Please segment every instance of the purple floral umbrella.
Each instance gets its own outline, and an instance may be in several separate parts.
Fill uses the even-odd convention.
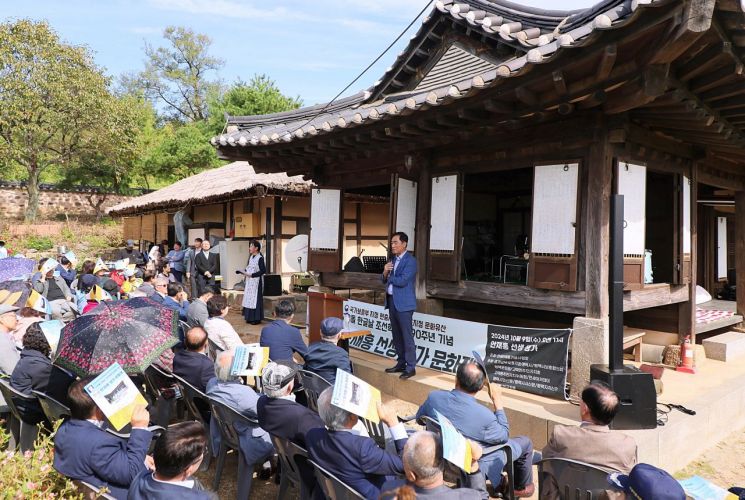
[[[112,304],[104,302],[102,306],[109,306],[108,310],[97,314],[80,316],[67,325],[62,331],[58,349],[54,361],[56,365],[71,371],[81,377],[99,374],[115,362],[120,364],[126,373],[131,374],[141,373],[165,351],[178,343],[178,313],[148,298],[134,298]]]
[[[4,281],[0,283],[0,304],[15,306],[20,308],[24,307],[31,291],[31,287],[27,282],[19,280],[11,280],[9,281]]]
[[[8,280],[21,278],[23,276],[34,272],[37,264],[35,260],[17,257],[8,258],[0,259],[0,282]]]

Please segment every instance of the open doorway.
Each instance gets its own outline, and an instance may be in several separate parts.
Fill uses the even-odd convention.
[[[677,258],[677,240],[676,236],[677,228],[677,188],[675,175],[647,170],[646,209],[645,246],[651,253],[651,259],[647,259],[651,266],[652,283],[671,283],[675,282]]]

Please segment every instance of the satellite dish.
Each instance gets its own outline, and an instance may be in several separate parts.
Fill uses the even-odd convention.
[[[301,234],[295,236],[288,241],[284,251],[284,258],[287,265],[296,272],[306,272],[308,263],[308,235]]]

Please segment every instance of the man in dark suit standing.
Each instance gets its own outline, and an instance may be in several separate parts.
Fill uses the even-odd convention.
[[[196,275],[196,280],[197,292],[194,296],[200,296],[206,285],[214,287],[215,283],[215,276],[218,272],[218,258],[216,254],[210,253],[211,244],[207,238],[202,243],[202,252],[196,252],[194,259],[194,264]]]
[[[398,357],[396,366],[386,369],[387,373],[401,372],[400,379],[407,379],[413,377],[416,372],[416,349],[413,335],[412,318],[416,307],[415,284],[417,269],[416,259],[407,252],[408,236],[402,232],[395,232],[392,237],[390,243],[390,249],[393,256],[392,260],[385,265],[382,280],[386,286],[386,294],[385,307],[389,312],[394,347]]]
[[[306,441],[310,458],[320,466],[331,472],[365,498],[379,498],[382,485],[391,477],[404,474],[403,464],[400,455],[407,441],[407,434],[403,424],[398,421],[394,411],[378,402],[378,413],[381,421],[389,426],[398,455],[390,453],[382,449],[369,437],[360,435],[353,429],[358,420],[357,416],[331,404],[333,387],[329,387],[322,392],[318,399],[319,414],[326,426],[310,430],[306,435]]]

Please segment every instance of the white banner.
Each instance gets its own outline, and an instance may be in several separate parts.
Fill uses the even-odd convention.
[[[475,350],[483,354],[485,353],[485,344],[488,334],[488,325],[479,323],[414,312],[413,317],[413,330],[415,341],[418,366],[446,372],[453,373],[462,362],[472,358],[471,351]],[[344,313],[350,324],[350,329],[371,330],[371,335],[355,337],[349,340],[350,347],[391,358],[396,357],[391,334],[391,327],[387,309],[382,306],[347,299],[344,303]]]

